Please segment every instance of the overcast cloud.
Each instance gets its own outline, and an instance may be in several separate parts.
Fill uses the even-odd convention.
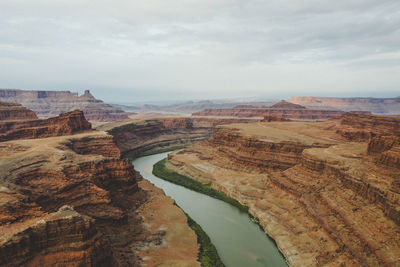
[[[110,102],[142,100],[241,97],[287,97],[293,95],[356,96],[400,96],[400,0],[338,0],[334,1],[308,0],[140,0],[0,0],[0,88],[42,89],[82,91],[89,87],[95,95]]]

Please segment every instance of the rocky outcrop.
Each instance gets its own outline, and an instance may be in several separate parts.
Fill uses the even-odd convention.
[[[299,105],[283,100],[281,100],[281,101],[271,106],[271,108],[278,109],[307,109],[303,106]]]
[[[392,98],[347,98],[325,97],[311,97],[291,97],[290,102],[297,104],[304,105],[310,108],[333,108],[338,109],[349,112],[352,111],[367,111],[378,114],[395,115],[400,115],[400,97]]]
[[[0,262],[1,266],[51,266],[55,265],[72,266],[110,266],[112,263],[112,257],[110,245],[104,235],[102,235],[95,229],[94,220],[89,217],[81,215],[68,206],[64,206],[54,213],[39,218],[18,232],[10,236],[0,244]]]
[[[400,169],[400,136],[391,135],[387,136],[377,136],[370,139],[368,146],[368,153],[376,157],[377,162],[382,164],[388,167],[392,167]]]
[[[389,117],[363,114],[347,113],[337,120],[333,120],[329,128],[338,130],[335,131],[350,141],[364,142],[368,142],[368,154],[375,158],[376,162],[386,166],[387,167],[400,168],[400,155],[399,151],[400,145],[400,119],[395,117]]]
[[[106,137],[101,136],[100,138],[96,136],[85,136],[85,137],[73,139],[69,139],[62,145],[65,145],[73,151],[78,154],[85,155],[101,155],[107,157],[121,158],[120,151],[116,146],[111,135]]]
[[[75,110],[61,115],[60,116],[43,120],[12,121],[0,122],[0,142],[4,141],[20,139],[28,139],[41,138],[55,136],[69,135],[89,130],[91,129],[91,125],[85,118],[82,111]]]
[[[136,172],[129,160],[120,158],[119,150],[112,141],[112,137],[103,132],[91,131],[73,135],[2,142],[0,146],[0,211],[0,266],[45,266],[49,265],[62,266],[157,266],[161,264],[169,264],[173,266],[200,266],[197,260],[198,246],[196,236],[187,224],[185,214],[176,206],[172,200],[151,184],[142,180],[140,174]]]
[[[225,116],[248,117],[257,117],[272,116],[279,117],[287,119],[306,120],[324,120],[341,116],[344,112],[336,110],[308,109],[302,106],[293,104],[286,101],[282,101],[270,107],[265,107],[245,106],[241,105],[234,108],[228,109],[208,109],[198,112],[191,114],[197,116]]]
[[[391,134],[400,136],[400,119],[395,117],[379,116],[365,114],[351,113],[347,113],[341,117],[340,120],[341,125],[346,126],[350,126],[357,129],[363,129],[370,132],[374,135],[384,135]]]
[[[239,122],[243,122],[256,121],[249,119],[225,118],[191,118],[181,117],[179,118],[165,118],[134,121],[129,121],[119,124],[112,124],[99,127],[98,129],[106,131],[114,137],[114,141],[120,149],[123,157],[131,158],[136,157],[144,153],[149,153],[160,150],[183,146],[204,140],[212,135],[214,127],[218,125]]]
[[[395,168],[400,169],[400,145],[396,145],[398,146],[393,146],[391,149],[384,152],[382,154],[379,159],[379,162],[384,165]],[[396,181],[398,186],[399,185],[400,185],[399,181]],[[399,216],[400,218],[400,213]]]
[[[283,117],[278,117],[270,115],[266,115],[262,121],[262,122],[266,122],[281,121],[290,121],[290,119],[282,118]]]
[[[35,113],[19,104],[14,103],[10,103],[0,102],[0,121],[4,121],[25,120],[33,120],[37,119],[37,117]]]
[[[103,122],[127,120],[129,116],[123,111],[114,107],[104,103],[104,102],[93,97],[93,96],[87,89],[84,94],[79,97],[77,93],[73,93],[69,91],[32,91],[8,89],[0,89],[0,101],[16,103],[19,103],[35,112],[39,117],[44,118],[54,117],[64,113],[78,109],[83,111],[86,118],[90,121]]]
[[[400,136],[400,119],[395,117],[382,116],[378,116],[369,114],[353,113],[347,113],[337,119],[332,120],[329,124],[329,129],[336,129],[337,132],[347,139],[351,141],[369,141],[373,137],[378,136],[389,135]]]
[[[256,170],[261,172],[270,169],[279,169],[284,170],[293,166],[300,162],[301,156],[304,149],[314,147],[325,147],[328,145],[318,144],[314,144],[308,145],[303,143],[283,140],[281,142],[262,140],[255,138],[241,135],[239,131],[231,128],[217,128],[214,132],[213,136],[206,141],[207,145],[218,149],[219,154],[231,158],[231,168],[244,169],[251,171]]]
[[[396,146],[400,145],[400,136],[389,135],[387,136],[377,136],[371,139],[368,145],[368,152],[369,154],[380,153],[391,149],[395,146]]]
[[[0,181],[3,186],[1,191],[2,197],[1,207],[3,218],[0,227],[1,237],[3,241],[0,246],[0,261],[7,266],[23,265],[30,266],[45,265],[98,266],[108,266],[114,264],[118,260],[113,253],[113,244],[95,219],[112,222],[126,217],[124,202],[132,200],[131,194],[138,191],[136,180],[137,175],[129,162],[114,158],[97,155],[85,156],[76,154],[67,148],[66,143],[75,143],[68,137],[55,137],[43,139],[14,141],[1,143],[3,153],[0,159]],[[102,136],[91,132],[90,137],[100,140]],[[77,135],[73,140],[82,136]]]
[[[400,170],[393,167],[398,165],[398,138],[383,136],[391,134],[396,127],[389,118],[371,117],[366,122],[360,121],[354,124],[380,135],[378,140],[376,136],[369,142],[349,142],[333,126],[341,120],[318,122],[271,122],[218,126],[210,139],[170,154],[166,166],[179,173],[208,184],[247,205],[251,214],[258,218],[265,231],[274,239],[291,266],[396,266],[400,264],[398,256],[400,252],[400,184],[398,180]],[[347,115],[343,121],[350,124],[349,116],[354,115]],[[380,130],[373,131],[375,127]]]

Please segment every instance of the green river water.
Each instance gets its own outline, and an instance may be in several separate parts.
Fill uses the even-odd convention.
[[[174,199],[177,204],[192,218],[199,224],[208,235],[215,246],[222,260],[227,267],[256,267],[267,266],[274,267],[287,266],[285,260],[278,250],[274,242],[253,222],[250,219],[246,213],[241,212],[236,208],[224,202],[171,183],[157,177],[152,174],[152,166],[159,161],[167,156],[168,152],[139,158],[132,161],[136,170],[140,172],[143,177],[158,187],[163,189],[166,194]]]

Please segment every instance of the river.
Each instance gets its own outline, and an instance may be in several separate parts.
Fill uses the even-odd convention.
[[[221,259],[227,267],[258,267],[267,266],[274,267],[287,266],[286,262],[278,250],[274,242],[253,222],[250,219],[246,213],[241,212],[236,208],[224,202],[171,183],[152,175],[152,165],[166,157],[168,153],[161,153],[159,154],[138,158],[132,161],[136,170],[140,172],[143,177],[158,187],[163,189],[166,194],[174,199],[177,204],[191,217],[199,224],[208,235],[215,246]]]

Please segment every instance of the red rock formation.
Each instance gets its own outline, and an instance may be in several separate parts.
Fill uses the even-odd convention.
[[[208,184],[247,205],[251,213],[260,219],[260,223],[269,234],[274,238],[291,266],[397,266],[400,262],[398,256],[400,252],[400,184],[398,179],[400,170],[393,167],[399,166],[399,146],[397,137],[383,136],[391,134],[397,129],[397,122],[387,118],[366,116],[367,120],[350,123],[356,116],[348,113],[343,119],[344,123],[341,127],[346,127],[346,123],[361,127],[380,135],[367,142],[349,142],[336,132],[333,121],[319,122],[275,122],[251,124],[238,124],[218,127],[210,139],[170,154],[166,166],[179,173]],[[335,123],[341,123],[339,118]]]
[[[120,149],[123,157],[136,157],[145,152],[149,152],[162,150],[179,146],[183,146],[203,140],[210,137],[215,126],[230,123],[255,121],[250,119],[220,118],[221,119],[211,118],[182,118],[167,118],[153,119],[138,121],[125,122],[121,124],[99,127],[99,129],[106,131],[114,137],[114,141]]]
[[[91,129],[91,124],[84,118],[83,112],[77,110],[63,114],[57,117],[44,120],[16,121],[0,122],[0,141],[4,141],[20,139],[26,139],[41,138],[55,136],[69,135],[85,131]]]
[[[389,150],[395,146],[400,145],[400,137],[398,136],[390,135],[388,136],[379,136],[373,137],[370,141],[368,145],[368,153],[370,154],[377,153],[381,153],[385,151]]]
[[[45,118],[54,117],[64,113],[78,109],[83,111],[86,118],[90,121],[104,122],[115,121],[120,121],[128,119],[128,115],[122,110],[116,108],[104,103],[104,102],[93,97],[89,90],[86,90],[84,94],[80,96],[76,93],[72,93],[69,91],[28,91],[22,90],[2,89],[0,92],[0,101],[8,102],[19,103],[32,110],[41,118]]]
[[[368,146],[368,154],[375,156],[377,162],[384,165],[388,167],[400,168],[400,136],[388,135],[390,136],[377,136],[370,139]]]
[[[76,154],[67,148],[66,144],[79,142],[80,136],[4,142],[1,148],[5,153],[0,156],[0,176],[3,186],[0,193],[4,201],[1,204],[2,218],[0,226],[0,236],[3,240],[0,244],[0,262],[5,266],[17,265],[36,266],[40,265],[103,266],[109,266],[121,261],[114,254],[119,248],[108,238],[108,234],[118,235],[112,223],[127,217],[126,210],[135,206],[135,194],[138,190],[136,179],[137,175],[129,161],[111,157],[105,157],[95,153],[94,149],[99,146],[102,136],[97,133],[92,133],[85,137],[96,141],[96,146],[92,150],[91,156]],[[99,153],[111,156],[116,152],[104,153],[107,147],[112,145],[109,137],[103,135],[105,147]],[[100,226],[93,218],[100,219],[104,222],[109,221],[110,226]],[[130,261],[133,265],[136,261],[132,255]],[[118,149],[114,146],[108,148],[112,151]],[[18,150],[18,143],[23,143],[22,147]],[[75,209],[61,207],[68,205]]]
[[[141,177],[134,169],[129,160],[119,158],[119,150],[112,141],[112,137],[100,132],[91,131],[82,134],[30,140],[9,141],[0,143],[0,226],[0,265],[5,266],[142,266],[142,262],[148,257],[153,259],[146,262],[148,266],[155,266],[167,262],[176,265],[200,266],[196,261],[198,248],[196,236],[187,224],[185,215],[172,201],[150,183],[140,182]],[[161,224],[153,229],[154,217],[162,219],[164,230],[160,230]],[[177,235],[183,235],[184,245],[180,244]],[[164,242],[170,246],[158,246]],[[164,215],[174,214],[173,218]],[[147,247],[146,252],[142,249]]]
[[[14,103],[10,103],[0,102],[0,121],[4,121],[25,120],[32,120],[37,119],[37,117],[35,113],[19,104]]]
[[[347,98],[325,97],[291,97],[290,102],[306,106],[312,108],[318,107],[319,108],[334,108],[349,112],[352,111],[369,111],[376,114],[399,115],[400,113],[400,97],[394,98]]]
[[[103,137],[89,136],[85,136],[85,137],[73,139],[68,139],[64,144],[77,154],[86,155],[101,155],[107,157],[111,157],[120,158],[121,156],[120,150],[116,147],[114,142],[112,136]]]
[[[270,115],[266,115],[262,121],[263,122],[267,122],[282,121],[291,121],[288,119],[284,118]]]
[[[390,150],[388,150],[382,153],[380,158],[378,162],[389,167],[392,167],[400,169],[400,145],[395,145],[397,146],[393,146]],[[399,183],[399,181],[395,181],[398,183]]]
[[[278,109],[307,109],[303,106],[299,105],[282,100],[282,101],[279,102],[271,106],[271,108]]]
[[[383,116],[378,116],[365,114],[353,113],[345,113],[340,119],[341,125],[351,126],[351,127],[359,129],[364,129],[371,132],[375,135],[385,135],[387,134],[400,135],[400,120],[399,118]]]
[[[271,142],[259,140],[257,138],[244,136],[240,134],[237,130],[229,128],[216,128],[212,137],[206,141],[207,145],[213,147],[218,148],[219,153],[231,159],[231,168],[265,171],[269,169],[279,169],[284,170],[293,166],[300,162],[301,156],[304,149],[314,147],[327,147],[327,145],[317,144],[307,145],[302,143],[284,140],[280,142],[271,141]]]
[[[56,265],[71,266],[110,266],[112,262],[111,246],[105,236],[98,232],[95,227],[94,220],[86,216],[83,216],[76,212],[71,207],[65,206],[58,211],[52,214],[39,218],[32,224],[6,239],[0,245],[0,266],[52,266]]]
[[[367,141],[371,138],[375,136],[387,135],[391,135],[400,136],[400,119],[395,117],[382,116],[378,116],[369,114],[351,113],[346,113],[337,120],[333,120],[329,127],[338,130],[336,131],[349,140],[356,141]]]
[[[341,116],[344,112],[336,110],[308,109],[302,106],[293,104],[285,101],[282,101],[270,107],[239,106],[235,108],[231,109],[208,109],[198,112],[191,114],[197,116],[226,116],[249,117],[256,117],[273,116],[280,117],[288,119],[307,120],[323,120],[327,119]]]

